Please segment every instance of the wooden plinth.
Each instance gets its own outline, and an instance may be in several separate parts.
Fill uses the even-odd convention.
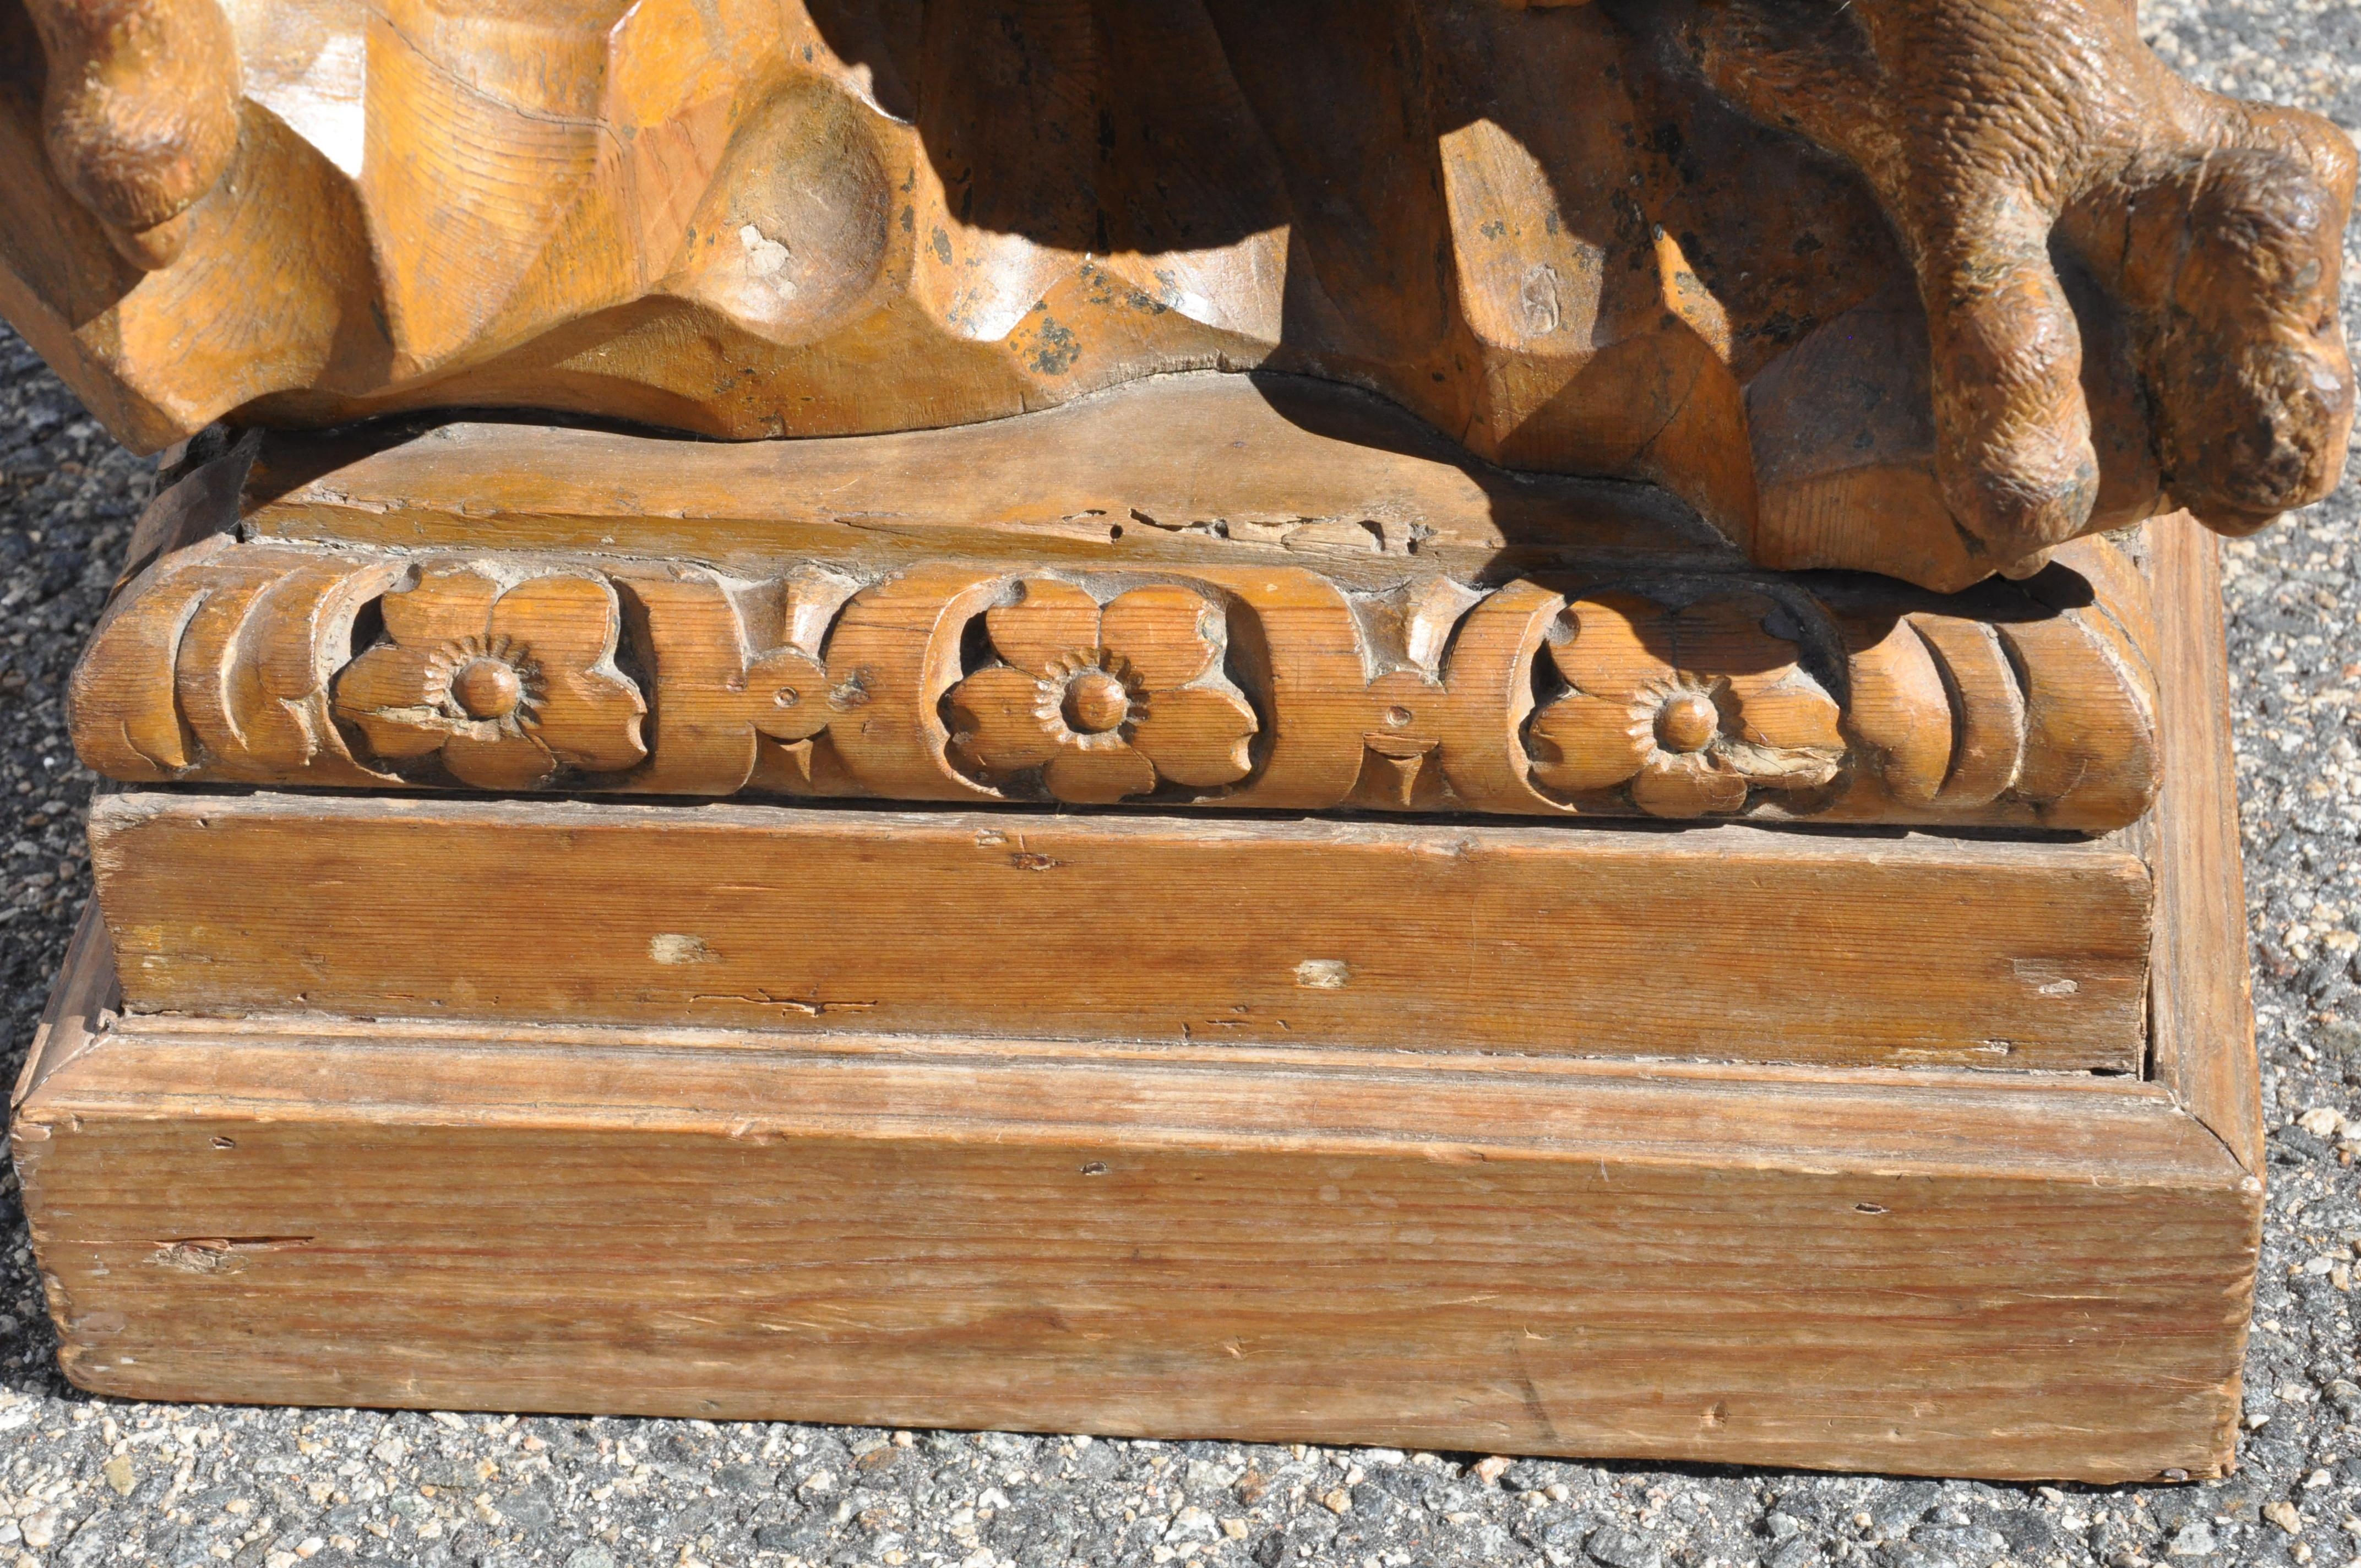
[[[1429,1003],[1376,939],[1350,946],[1348,908],[1384,936],[1389,905],[1355,872],[1277,893],[1334,951],[1260,932],[1189,948],[1220,875],[1097,924],[1043,891],[1140,856],[1189,857],[1181,819],[873,815],[730,807],[336,801],[327,795],[120,795],[98,812],[104,901],[123,939],[127,1014],[97,925],[78,948],[21,1087],[13,1142],[71,1377],[115,1397],[632,1411],[1324,1441],[2115,1481],[2227,1469],[2262,1201],[2209,555],[2160,561],[2168,619],[2168,776],[2158,818],[2106,844],[2012,845],[1709,829],[1692,834],[1591,834],[1492,824],[1344,829],[1228,821],[1201,847],[1212,872],[1242,843],[1329,843],[1334,865],[1517,887],[1640,857],[1690,895],[1690,927],[1669,903],[1623,913],[1689,935],[1708,961],[1681,964],[1677,939],[1584,969],[1578,934],[1467,921],[1470,942],[1566,942],[1526,954],[1492,1016],[1446,971],[1472,953],[1422,932]],[[1837,1049],[1845,996],[1927,995],[1927,1017],[2052,1002],[2106,1036],[2109,986],[1980,982],[2030,917],[1995,894],[2014,856],[2069,885],[2114,854],[2153,872],[2157,921],[2141,1052],[1992,1059],[1997,1070],[1910,1069],[1897,1023],[1864,1023]],[[1883,961],[1918,967],[1881,990],[1867,933],[1783,883],[1851,858],[1864,891],[1887,875],[1963,877],[1885,894],[1939,902],[1953,942],[1900,922]],[[1230,1029],[1150,1024],[1151,1002],[1224,993],[1246,999]],[[407,986],[475,1019],[373,1023],[368,1001]],[[1635,1025],[1722,1006],[1727,1027],[1667,1039],[1657,1061]],[[752,961],[794,974],[796,941],[820,989],[757,996]],[[873,1010],[829,1012],[832,981],[863,960]],[[1745,897],[1788,901],[1794,920],[1722,928]],[[1094,995],[1130,1036],[1131,1045],[1083,1040]],[[939,900],[915,905],[910,867],[936,867]],[[941,968],[954,925],[973,943],[964,968]],[[1050,1036],[1015,1027],[1031,986]],[[997,1026],[949,1035],[961,1008]]]
[[[116,1018],[97,1036],[85,1002],[53,1019],[16,1124],[16,1153],[73,1379],[121,1398],[636,1412],[1382,1444],[2096,1480],[2222,1473],[2229,1462],[2260,1187],[2157,1084],[2038,1075],[1823,1071],[1283,1050],[574,1029]]]
[[[93,813],[99,899],[19,1087],[12,1142],[70,1376],[120,1397],[638,1412],[1349,1442],[2094,1481],[2213,1476],[2230,1466],[2263,1195],[2214,561],[2202,535],[2166,528],[2133,579],[2092,555],[2089,595],[2047,620],[2036,600],[1905,611],[1930,650],[2015,649],[2015,684],[1938,697],[1918,727],[1890,660],[1857,653],[1844,679],[1844,773],[1819,796],[1755,779],[1746,823],[1631,821],[1639,795],[1542,795],[1513,768],[1521,730],[1459,722],[1530,686],[1543,644],[1505,636],[1501,680],[1477,683],[1481,607],[1417,679],[1449,701],[1426,752],[1337,729],[1336,789],[1399,781],[1390,819],[1241,811],[1341,700],[1238,610],[1239,712],[1279,737],[1231,797],[1064,811],[956,770],[949,678],[985,655],[966,586],[886,637],[924,565],[836,599],[829,638],[705,670],[683,628],[773,600],[677,569],[543,568],[496,553],[468,571],[575,608],[584,688],[652,715],[648,760],[596,775],[605,798],[468,795],[403,737],[434,713],[357,704],[338,668],[374,635],[367,596],[491,594],[402,557],[254,554],[217,541],[132,589],[85,668],[77,736],[136,781]],[[741,708],[792,674],[841,700],[818,741],[747,731]],[[1993,715],[2015,715],[2009,785],[1949,834],[1924,828],[1990,759]],[[1419,813],[1426,756],[1484,817]],[[690,776],[753,784],[734,802],[652,801]],[[2069,808],[2131,822],[2096,839],[2047,832]],[[416,605],[387,611],[380,651],[416,636]],[[1217,607],[1235,574],[1157,601]],[[1565,604],[1511,583],[1484,604]],[[2103,747],[2072,714],[2124,718]]]

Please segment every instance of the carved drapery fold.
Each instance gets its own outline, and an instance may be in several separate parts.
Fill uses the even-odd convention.
[[[1488,587],[1431,575],[1372,591],[1297,565],[1138,571],[944,559],[864,578],[814,562],[758,580],[683,562],[497,552],[412,554],[216,539],[165,561],[129,589],[87,652],[72,689],[73,734],[84,761],[116,780],[1026,802],[2014,825],[2101,831],[2134,821],[2152,801],[2159,763],[2141,585],[2112,545],[2086,541],[2042,578],[1944,599],[1868,580],[1669,573],[1517,579]]]

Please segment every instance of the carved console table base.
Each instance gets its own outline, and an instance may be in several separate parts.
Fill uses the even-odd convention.
[[[979,444],[931,495],[880,500],[846,443],[710,448],[523,427],[456,427],[365,455],[283,441],[198,468],[142,525],[153,559],[125,586],[76,683],[77,744],[126,785],[93,812],[99,897],[18,1091],[14,1146],[70,1375],[121,1397],[621,1411],[1391,1444],[2098,1481],[2219,1475],[2230,1465],[2260,1215],[2260,1147],[2212,542],[2170,521],[2129,553],[2090,540],[2037,579],[1940,600],[1862,578],[1766,576],[1609,487],[1476,494],[1480,475],[1310,418],[1258,424],[1228,381],[888,443]],[[1167,433],[1222,422],[1236,456],[1191,471],[1125,432],[1145,409]],[[1519,516],[1580,504],[1589,532],[1554,551]]]

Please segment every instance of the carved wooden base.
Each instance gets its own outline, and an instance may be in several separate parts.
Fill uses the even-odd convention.
[[[2218,1475],[2230,1464],[2262,1192],[2210,548],[2187,533],[2158,554],[2163,798],[2134,831],[2089,843],[1462,823],[1370,823],[132,791],[97,813],[101,897],[123,947],[120,992],[97,927],[77,952],[20,1091],[14,1146],[71,1376],[124,1398],[609,1410],[1396,1444],[2097,1481]]]
[[[1330,388],[1257,402],[1225,378],[968,431],[734,448],[512,426],[448,428],[357,451],[284,441],[200,466],[142,521],[145,551],[75,679],[76,744],[126,788],[92,813],[99,905],[20,1091],[14,1146],[70,1376],[124,1397],[643,1411],[1347,1442],[2096,1480],[2219,1474],[2229,1464],[2261,1205],[2259,1140],[2213,545],[2185,523],[2075,546],[2038,577],[1941,599],[1871,579],[1754,573],[1692,537],[1645,491],[1505,479],[1370,427],[1382,412]]]

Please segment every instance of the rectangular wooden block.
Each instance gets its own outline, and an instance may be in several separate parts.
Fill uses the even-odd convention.
[[[701,1034],[120,1019],[56,1023],[16,1124],[16,1155],[72,1377],[121,1398],[579,1409],[1334,1442],[2101,1480],[2221,1473],[2229,1464],[2260,1188],[2204,1126],[2151,1084],[2033,1075],[1886,1074],[1403,1056],[1378,1071],[1352,1053]]]
[[[721,1025],[764,1029],[1348,1046],[2136,1072],[2142,1060],[2151,889],[2147,865],[2122,844],[1844,837],[1731,826],[1664,832],[1537,827],[431,799],[149,792],[102,798],[93,811],[93,862],[133,1009],[225,1015],[293,1008],[386,1017]]]

